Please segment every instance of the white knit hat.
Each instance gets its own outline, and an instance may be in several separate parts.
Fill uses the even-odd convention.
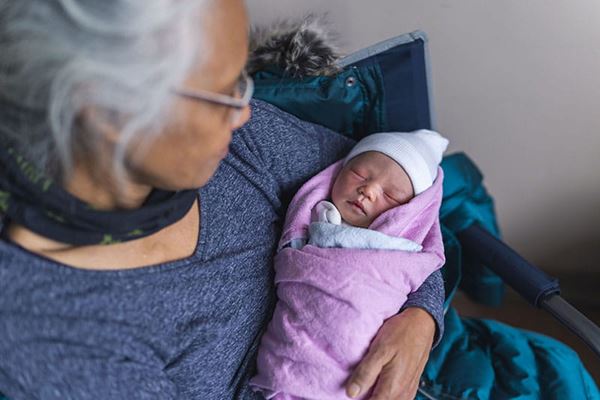
[[[401,165],[408,175],[412,183],[415,195],[420,194],[431,186],[437,175],[438,166],[449,141],[436,132],[428,130],[419,130],[412,132],[391,132],[371,134],[357,143],[344,160],[344,165],[353,158],[367,151],[376,151],[387,155]]]

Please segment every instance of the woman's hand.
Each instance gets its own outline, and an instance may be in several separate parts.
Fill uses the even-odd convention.
[[[349,397],[354,398],[365,393],[376,383],[375,388],[369,400],[413,400],[418,388],[419,380],[429,356],[435,332],[435,322],[429,313],[419,308],[408,308],[401,313],[386,320],[371,344],[367,354],[356,368],[346,385],[346,391]]]

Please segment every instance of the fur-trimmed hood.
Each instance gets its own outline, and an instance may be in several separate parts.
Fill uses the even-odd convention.
[[[308,76],[328,76],[336,74],[341,69],[335,64],[339,57],[339,52],[335,43],[335,35],[328,29],[325,17],[310,14],[299,20],[288,19],[277,22],[269,26],[251,28],[250,39],[249,57],[246,69],[251,75],[268,67],[278,67],[291,76],[297,78]]]

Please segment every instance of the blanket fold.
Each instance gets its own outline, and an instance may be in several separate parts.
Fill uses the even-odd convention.
[[[353,369],[364,356],[372,340],[385,320],[398,312],[409,294],[418,288],[429,275],[444,264],[444,255],[438,215],[442,197],[443,172],[439,169],[437,179],[431,187],[404,205],[389,210],[374,220],[369,229],[397,238],[404,238],[423,247],[421,252],[372,249],[323,248],[308,244],[300,249],[285,246],[292,241],[302,239],[308,240],[312,209],[320,201],[328,197],[335,178],[342,167],[341,161],[327,168],[304,185],[291,202],[275,262],[277,293],[279,299],[272,319],[262,339],[258,357],[258,375],[251,380],[251,385],[269,398],[284,399],[300,398],[325,400],[345,398],[344,385]]]
[[[330,248],[334,247],[341,248],[364,249],[396,250],[401,251],[418,252],[422,250],[422,246],[408,239],[390,236],[379,232],[363,228],[350,226],[338,225],[326,222],[312,222],[309,227],[309,236],[308,244],[323,248]]]

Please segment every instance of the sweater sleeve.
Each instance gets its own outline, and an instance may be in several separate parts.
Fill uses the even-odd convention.
[[[431,274],[415,292],[410,293],[406,302],[403,306],[400,311],[401,312],[407,308],[414,307],[422,308],[430,314],[434,320],[436,325],[436,331],[433,343],[433,347],[438,345],[442,337],[444,330],[444,312],[443,307],[445,294],[442,275],[440,269]]]
[[[247,124],[235,132],[241,135],[246,147],[250,150],[255,158],[252,162],[260,165],[262,170],[267,171],[277,188],[278,194],[284,209],[300,186],[308,179],[323,169],[347,154],[355,143],[353,140],[321,126],[301,120],[294,116],[285,112],[270,104],[259,100],[253,100],[251,105],[252,116]],[[418,290],[410,294],[403,308],[418,307],[428,311],[436,323],[435,345],[439,342],[443,332],[443,314],[444,288],[441,273],[437,270],[426,280]]]
[[[245,144],[246,149],[252,153],[254,158],[251,162],[266,172],[275,183],[282,204],[287,205],[295,193],[305,181],[328,166],[346,155],[356,142],[325,127],[302,120],[268,103],[258,100],[252,100],[251,105],[252,115],[248,123],[234,133],[240,135]]]

